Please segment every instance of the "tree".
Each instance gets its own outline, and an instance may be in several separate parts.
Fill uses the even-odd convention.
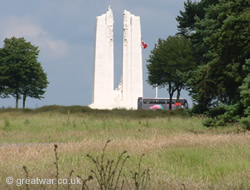
[[[0,99],[2,97],[4,89],[4,86],[0,84]]]
[[[23,108],[25,108],[25,104],[26,100],[27,97],[39,99],[43,98],[43,96],[41,96],[45,93],[45,89],[48,85],[47,76],[44,72],[40,64],[35,67],[33,71],[33,77],[31,74],[29,77],[29,83],[28,83],[21,88],[21,93],[23,96]]]
[[[201,20],[204,19],[206,11],[206,10],[209,6],[217,4],[220,1],[218,0],[202,0],[199,2],[195,2],[197,1],[192,2],[191,0],[187,0],[187,2],[184,2],[184,11],[180,11],[180,16],[177,16],[176,19],[179,24],[177,27],[179,31],[179,34],[186,36],[192,36],[195,34],[195,30],[196,26],[195,26],[197,19]]]
[[[245,109],[244,108],[244,113],[246,116],[250,116],[250,59],[248,59],[247,58],[246,63],[243,68],[244,71],[248,72],[247,76],[244,79],[242,85],[238,88],[240,88],[240,91],[241,101]]]
[[[177,90],[178,92],[177,98],[179,98],[181,89],[184,87],[187,74],[190,69],[194,68],[194,63],[191,56],[190,57],[191,51],[190,44],[189,40],[188,40],[183,37],[177,36],[170,36],[165,40],[159,39],[157,44],[156,44],[154,49],[152,51],[147,62],[151,63],[147,65],[148,73],[148,78],[147,82],[151,85],[154,86],[158,85],[160,88],[167,87],[170,99],[169,105],[169,109],[172,110],[172,98],[175,91]]]
[[[41,96],[45,93],[44,89],[48,86],[47,75],[45,74],[41,65],[37,60],[39,52],[38,47],[34,46],[29,42],[28,42],[23,38],[17,38],[13,37],[9,39],[7,37],[4,41],[4,47],[0,49],[0,86],[2,90],[2,95],[3,93],[6,97],[9,95],[13,96],[16,100],[16,108],[18,108],[18,101],[23,95],[23,108],[25,108],[25,102],[27,97],[35,98],[39,99],[44,98]]]
[[[249,32],[249,21],[250,17],[249,13],[249,3],[245,0],[234,0],[230,1],[226,0],[216,1],[207,1],[203,0],[198,3],[193,3],[189,1],[188,7],[203,6],[204,16],[198,16],[199,14],[191,13],[189,9],[185,8],[185,15],[183,12],[179,18],[178,16],[179,27],[186,37],[190,39],[192,44],[193,56],[196,57],[196,62],[199,66],[193,71],[188,83],[191,89],[190,91],[192,97],[197,104],[193,107],[197,112],[202,113],[213,107],[215,107],[222,103],[226,105],[233,105],[240,102],[240,87],[247,73],[243,69],[246,59],[249,58]],[[187,31],[191,28],[191,32],[185,34],[185,27]],[[188,17],[195,18],[189,22]],[[238,106],[240,110],[243,106]],[[237,113],[242,113],[239,109]]]
[[[179,31],[178,34],[182,35],[191,40],[191,47],[192,49],[191,53],[193,57],[196,64],[197,65],[203,65],[210,61],[209,57],[203,56],[208,50],[208,47],[203,43],[204,39],[202,35],[198,32],[197,31],[198,25],[197,27],[197,22],[201,21],[205,18],[206,10],[211,6],[215,5],[220,1],[218,0],[202,0],[199,2],[195,1],[187,0],[187,2],[184,2],[184,11],[180,11],[180,15],[176,17],[176,19],[179,24],[177,27]]]
[[[211,6],[207,11],[206,17],[202,22],[198,22],[197,26],[202,29],[198,31],[204,39],[204,43],[208,48],[208,52],[204,55],[210,58],[211,61],[207,63],[210,69],[206,76],[210,75],[207,80],[213,80],[216,85],[215,86],[216,91],[214,90],[216,101],[229,105],[234,104],[240,101],[240,92],[239,88],[247,74],[242,69],[245,63],[245,59],[247,59],[249,55],[249,20],[250,18],[247,9],[247,1],[242,0],[227,1],[223,0],[215,6]],[[204,88],[199,90],[205,90]]]

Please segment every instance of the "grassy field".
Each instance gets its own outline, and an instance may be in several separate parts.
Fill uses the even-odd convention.
[[[170,112],[134,111],[117,110],[109,111],[99,111],[77,106],[71,107],[49,106],[34,110],[0,110],[0,189],[82,189],[82,184],[34,185],[17,184],[18,180],[22,178],[32,179],[36,178],[43,179],[76,179],[77,175],[86,180],[90,174],[95,178],[86,183],[90,189],[101,189],[94,172],[98,172],[96,165],[90,157],[94,159],[98,158],[97,163],[103,162],[103,166],[108,168],[112,159],[117,164],[121,154],[120,162],[116,171],[117,176],[121,170],[118,186],[121,188],[124,179],[124,189],[150,189],[154,190],[177,189],[250,189],[250,133],[240,130],[236,124],[221,128],[207,128],[202,125],[200,117],[190,117],[183,111]],[[12,185],[6,184],[6,178],[11,176],[15,179]],[[108,144],[103,155],[103,148],[108,139],[112,141]],[[149,179],[146,175],[149,168]],[[55,151],[54,143],[58,146]],[[144,153],[144,155],[140,163],[140,158]],[[26,173],[23,166],[27,168]],[[121,155],[124,151],[128,152]],[[73,169],[74,173],[70,174]]]

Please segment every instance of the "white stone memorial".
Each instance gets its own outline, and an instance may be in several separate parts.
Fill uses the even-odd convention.
[[[92,103],[89,107],[96,109],[111,109],[116,108],[137,109],[137,103],[138,97],[143,97],[143,85],[142,62],[141,34],[140,17],[136,16],[125,10],[124,13],[123,36],[123,57],[122,76],[122,80],[118,87],[114,91],[114,56],[113,23],[113,15],[109,6],[109,10],[104,14],[97,17],[96,24],[95,58],[94,63],[94,69],[93,92]]]

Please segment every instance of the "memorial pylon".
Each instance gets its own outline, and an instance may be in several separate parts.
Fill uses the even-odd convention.
[[[95,46],[94,69],[93,88],[92,101],[91,108],[104,109],[108,109],[113,103],[114,79],[114,56],[113,27],[113,23],[114,23],[112,10],[109,7],[108,11],[104,14],[96,18],[96,33]]]
[[[138,97],[143,97],[143,82],[142,63],[142,59],[141,36],[141,32],[140,17],[136,16],[125,10],[124,13],[123,37],[123,65],[122,78],[123,96],[122,103],[124,107],[130,109],[130,108],[135,109],[137,108],[137,103]]]
[[[141,32],[140,17],[136,16],[125,10],[124,13],[123,36],[123,57],[122,76],[122,80],[118,87],[114,91],[114,61],[113,22],[113,15],[109,6],[109,10],[104,14],[97,17],[96,24],[96,31],[95,54],[94,70],[93,93],[91,108],[100,109],[111,109],[116,108],[137,109],[137,103],[138,97],[143,97],[143,85],[142,62],[141,37]]]

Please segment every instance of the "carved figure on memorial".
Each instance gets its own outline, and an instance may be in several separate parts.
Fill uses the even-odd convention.
[[[106,15],[106,34],[109,39],[109,45],[112,46],[113,44],[113,25],[114,23],[113,18],[113,14],[111,9],[109,5],[109,7]]]
[[[117,87],[114,91],[114,100],[117,105],[119,105],[121,103],[122,99],[122,83],[119,83],[118,88]]]
[[[127,15],[128,11],[125,10],[124,13],[124,19],[123,32],[123,36],[124,46],[127,46],[128,41],[127,37],[128,39],[128,22]]]

